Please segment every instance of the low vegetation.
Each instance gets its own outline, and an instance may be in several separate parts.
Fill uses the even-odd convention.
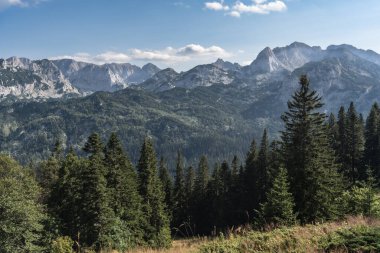
[[[244,235],[231,235],[227,238],[222,236],[200,247],[199,252],[204,253],[249,253],[272,252],[379,252],[380,248],[380,220],[361,217],[351,217],[344,221],[340,222],[332,222],[323,224],[289,227],[279,228],[269,231],[256,231],[248,232]]]

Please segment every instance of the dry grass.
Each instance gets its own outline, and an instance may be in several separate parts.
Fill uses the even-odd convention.
[[[126,252],[129,253],[186,253],[209,252],[217,253],[222,252],[321,252],[318,248],[318,243],[321,238],[338,230],[353,228],[361,226],[380,226],[380,220],[360,216],[356,217],[349,217],[344,221],[319,224],[276,229],[269,231],[260,232],[256,231],[247,231],[244,233],[231,233],[225,238],[217,238],[213,240],[205,238],[197,238],[178,240],[174,240],[171,248],[158,250],[143,248]]]
[[[206,238],[191,238],[193,239],[174,240],[171,248],[167,249],[156,250],[152,249],[137,249],[127,252],[130,253],[196,253],[201,245],[202,245],[208,240]]]
[[[362,226],[369,226],[371,227],[380,226],[380,220],[361,217],[349,217],[344,221],[302,226],[297,226],[286,228],[282,228],[264,232],[252,231],[243,236],[233,234],[227,238],[218,238],[200,247],[200,251],[206,253],[220,253],[228,252],[232,253],[249,252],[297,252],[301,253],[308,252],[321,252],[319,249],[319,241],[324,237],[340,229],[347,229]]]

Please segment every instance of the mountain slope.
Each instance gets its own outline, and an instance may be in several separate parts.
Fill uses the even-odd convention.
[[[236,154],[243,158],[253,136],[258,140],[264,128],[268,128],[271,137],[275,139],[282,125],[280,118],[292,93],[297,89],[299,75],[308,74],[312,86],[323,98],[323,111],[336,113],[341,105],[346,106],[353,100],[357,109],[365,115],[375,101],[380,102],[380,66],[376,62],[378,55],[370,51],[363,51],[345,45],[329,47],[325,50],[299,43],[276,49],[266,48],[251,65],[243,67],[220,60],[212,64],[200,65],[186,72],[178,73],[172,69],[159,70],[152,65],[146,65],[141,69],[153,76],[142,83],[129,88],[113,92],[97,92],[89,96],[62,100],[40,102],[23,100],[14,102],[7,100],[0,101],[0,125],[1,149],[18,157],[21,161],[26,162],[33,157],[46,157],[55,141],[59,138],[68,146],[73,146],[79,151],[87,137],[94,131],[101,133],[105,139],[113,130],[120,135],[125,147],[135,162],[137,158],[140,144],[145,136],[151,136],[156,142],[158,153],[167,157],[174,157],[178,149],[182,150],[189,163],[194,163],[200,155],[207,154],[212,162],[229,157]],[[104,73],[96,80],[104,80],[109,90],[113,90],[117,82],[109,82],[110,73],[120,73],[112,80],[120,80],[120,87],[124,85],[121,77],[127,73],[130,83],[133,76],[137,78],[139,72],[127,71],[135,68],[130,65],[115,65],[111,64],[99,66],[67,60],[63,60],[58,63],[45,60],[41,61],[31,61],[27,59],[15,58],[7,62],[1,61],[0,78],[0,93],[17,90],[16,95],[33,97],[37,94],[49,96],[42,91],[58,93],[64,87],[72,87],[70,82],[65,76],[74,76],[88,68],[92,71],[96,68],[102,68],[99,73]],[[55,80],[47,84],[45,79]],[[32,88],[22,84],[34,84]]]

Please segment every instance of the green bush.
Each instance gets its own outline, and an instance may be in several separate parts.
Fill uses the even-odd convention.
[[[366,185],[359,185],[357,186],[353,186],[351,190],[343,193],[343,199],[345,204],[344,209],[348,214],[353,215],[360,215],[380,217],[380,201],[379,197],[375,193],[373,188]]]
[[[340,230],[325,237],[321,239],[320,243],[321,249],[327,252],[332,252],[342,250],[346,252],[380,252],[380,227],[374,227],[362,226],[360,227]]]
[[[54,253],[73,253],[73,248],[74,242],[70,237],[66,236],[62,237],[59,237],[55,240],[52,243],[52,247],[51,252]]]

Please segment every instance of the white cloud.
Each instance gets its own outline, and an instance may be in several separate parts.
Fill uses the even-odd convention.
[[[231,6],[224,5],[224,2],[206,2],[204,6],[208,9],[219,11],[225,11],[226,15],[238,18],[244,13],[263,14],[268,14],[272,12],[281,12],[287,10],[287,7],[284,0],[252,0],[251,3],[247,4],[239,0]]]
[[[238,18],[241,16],[240,12],[236,11],[233,11],[229,12],[225,15],[227,15]]]
[[[205,8],[208,9],[216,11],[228,11],[230,9],[226,4],[225,6],[223,1],[219,2],[206,2],[205,4]]]
[[[0,0],[0,10],[5,9],[11,7],[28,7],[36,5],[42,2],[48,1],[46,0]]]
[[[87,53],[79,53],[72,55],[66,55],[51,57],[52,60],[59,59],[72,59],[77,61],[88,62],[98,64],[111,63],[140,62],[160,62],[166,64],[170,64],[182,62],[188,62],[196,60],[211,60],[219,58],[227,58],[233,55],[219,46],[204,47],[197,44],[190,44],[183,47],[177,48],[170,47],[160,50],[153,50],[131,49],[127,53],[110,51],[96,55],[91,55]]]

